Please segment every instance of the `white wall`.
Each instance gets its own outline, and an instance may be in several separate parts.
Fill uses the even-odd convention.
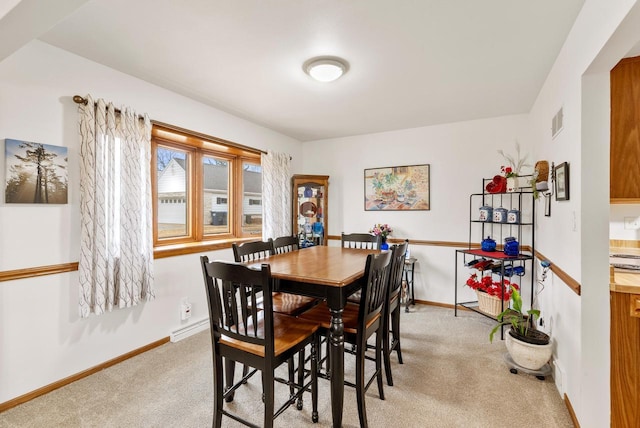
[[[640,215],[640,205],[636,204],[613,204],[610,206],[609,227],[609,235],[610,239],[623,240],[640,240],[640,229],[625,229],[625,218],[630,218],[637,219]]]
[[[393,229],[392,237],[419,240],[467,242],[469,231],[469,194],[482,192],[483,186],[482,177],[492,177],[500,172],[500,167],[506,163],[497,150],[502,149],[507,153],[515,154],[515,142],[519,140],[523,154],[527,153],[526,114],[420,128],[303,143],[304,157],[303,169],[304,173],[329,175],[329,203],[330,218],[328,235],[338,235],[342,232],[366,232],[376,223],[388,223]],[[430,211],[364,211],[364,168],[430,164]],[[430,246],[414,246],[410,244],[412,256],[417,257],[415,287],[415,299],[454,304],[454,249],[450,247]],[[469,298],[473,296],[472,290],[467,290]]]
[[[625,16],[630,10],[638,8],[632,0],[587,0],[531,111],[531,138],[535,141],[536,157],[558,163],[566,161],[571,164],[571,201],[553,203],[551,217],[539,219],[537,248],[570,275],[581,283],[581,297],[574,294],[557,278],[551,277],[542,302],[542,310],[552,314],[551,326],[556,347],[554,352],[566,373],[564,389],[569,397],[582,427],[598,427],[609,426],[609,317],[608,272],[609,206],[608,201],[609,167],[609,91],[608,72],[626,52],[623,48],[612,55],[601,56],[608,48],[611,55],[614,49],[604,47],[613,40]],[[552,141],[550,134],[551,118],[562,105],[564,109],[564,130]],[[640,38],[637,24],[626,28],[628,49]],[[600,67],[593,67],[594,60],[600,61]]]
[[[77,124],[77,107],[71,96],[89,94],[147,113],[153,119],[257,148],[290,153],[294,160],[294,168],[301,169],[297,163],[301,149],[298,141],[102,66],[35,40],[0,63],[0,139],[11,138],[69,147],[69,204],[50,206],[4,204],[4,193],[0,203],[0,271],[79,261],[79,148]],[[77,272],[0,283],[0,403],[4,402],[165,337],[184,324],[179,318],[180,298],[188,296],[193,304],[192,321],[207,317],[198,254],[155,260],[156,300],[139,306],[85,319],[78,318],[78,277]],[[224,250],[209,255],[214,258],[232,259],[231,250]],[[4,177],[4,143],[0,143],[0,177]]]

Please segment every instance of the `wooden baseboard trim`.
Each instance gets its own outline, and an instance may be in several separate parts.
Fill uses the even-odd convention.
[[[107,368],[157,347],[169,342],[170,338],[166,337],[159,340],[139,348],[98,365],[55,382],[33,391],[3,403],[0,403],[0,413],[57,389],[72,383]]]
[[[563,399],[564,397],[564,402],[567,409],[569,413],[575,428],[580,428],[580,425],[577,418],[574,410],[569,399],[569,398],[565,392]]]

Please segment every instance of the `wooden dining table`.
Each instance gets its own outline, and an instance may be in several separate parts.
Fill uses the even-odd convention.
[[[323,246],[315,246],[295,251],[271,256],[252,263],[245,263],[250,266],[266,263],[270,265],[272,276],[275,280],[275,290],[284,292],[326,299],[331,315],[331,324],[328,340],[330,344],[330,387],[333,427],[341,427],[344,398],[344,327],[342,315],[348,296],[361,288],[366,279],[364,275],[367,255],[379,253],[379,250],[368,250]]]

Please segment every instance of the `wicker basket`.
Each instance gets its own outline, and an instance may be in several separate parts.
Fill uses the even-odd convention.
[[[547,161],[546,160],[542,160],[535,163],[535,169],[538,173],[537,177],[536,182],[539,182],[548,181],[549,177],[549,165]]]
[[[484,292],[480,292],[476,290],[479,306],[479,310],[487,314],[495,317],[503,311],[500,297],[490,295]],[[504,302],[504,309],[508,308],[508,302]]]

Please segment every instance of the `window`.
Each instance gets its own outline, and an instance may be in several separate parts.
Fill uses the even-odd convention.
[[[220,239],[230,239],[260,235],[262,220],[261,205],[262,201],[260,153],[223,140],[169,127],[154,124],[152,131],[152,160],[154,231],[154,245],[159,246],[180,243],[199,242]]]

